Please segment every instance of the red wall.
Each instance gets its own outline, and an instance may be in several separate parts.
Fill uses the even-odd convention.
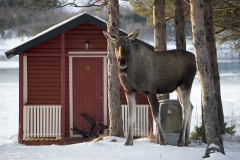
[[[57,36],[27,51],[28,55],[27,59],[28,89],[28,104],[60,104],[61,100],[61,96],[60,98],[61,92],[61,64],[60,51],[61,41],[60,36]],[[50,56],[47,55],[52,55]]]

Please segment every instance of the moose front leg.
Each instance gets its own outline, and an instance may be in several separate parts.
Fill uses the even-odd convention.
[[[125,146],[133,145],[133,125],[136,119],[136,93],[134,92],[128,93],[130,92],[125,92],[126,97],[128,105],[129,111],[128,124],[129,126],[128,131],[128,135],[126,143],[125,141]]]
[[[156,125],[157,123],[159,133],[160,135],[160,144],[165,145],[166,145],[165,138],[163,132],[162,126],[161,125],[161,121],[160,121],[161,119],[159,111],[159,105],[158,101],[157,96],[156,94],[150,94],[147,96],[152,110],[152,114],[154,118]]]

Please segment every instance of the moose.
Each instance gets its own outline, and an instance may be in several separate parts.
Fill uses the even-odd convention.
[[[147,96],[152,112],[152,114],[157,125],[160,135],[161,144],[166,146],[166,143],[160,121],[159,106],[157,96],[157,94],[164,94],[176,91],[180,103],[182,107],[182,116],[183,114],[182,128],[177,142],[177,146],[187,146],[190,141],[190,129],[191,117],[193,106],[190,100],[190,96],[192,85],[196,72],[195,56],[190,52],[182,50],[156,51],[151,50],[144,45],[139,43],[131,43],[138,35],[140,31],[138,28],[137,30],[130,33],[126,36],[115,37],[115,36],[105,31],[102,31],[106,38],[114,42],[115,50],[115,54],[117,59],[118,69],[118,74],[120,82],[124,89],[129,109],[129,130],[127,139],[125,143],[126,146],[133,145],[133,127],[136,117],[136,92],[141,93]]]

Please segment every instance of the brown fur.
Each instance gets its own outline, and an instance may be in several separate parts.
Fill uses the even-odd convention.
[[[131,44],[131,40],[137,37],[139,30],[137,30],[124,37],[116,38],[107,32],[103,32],[106,38],[113,40],[115,45],[115,53],[119,69],[118,74],[121,84],[124,88],[129,107],[129,114],[130,118],[129,123],[129,133],[125,145],[132,145],[132,127],[135,120],[136,104],[135,93],[137,92],[145,94],[149,101],[154,119],[158,126],[162,144],[166,144],[160,122],[158,101],[156,95],[157,94],[161,94],[170,93],[176,90],[177,91],[179,100],[183,108],[183,123],[181,132],[177,144],[179,146],[188,145],[190,138],[190,126],[192,107],[193,107],[190,101],[190,94],[192,85],[196,72],[196,68],[195,55],[189,52],[181,50],[159,51],[154,51],[150,50],[145,46],[139,43]]]

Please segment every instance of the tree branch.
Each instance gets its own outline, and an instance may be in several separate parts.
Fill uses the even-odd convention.
[[[142,6],[147,6],[144,8],[150,8],[152,11],[153,7],[154,6],[147,4],[149,3],[145,3],[145,1],[137,0],[130,0],[131,3],[138,3],[144,5]],[[128,0],[124,0],[122,1],[126,1]]]
[[[96,4],[99,2],[101,2],[101,0],[91,1],[93,0],[89,1],[91,2],[87,4],[89,5],[79,5],[74,2],[77,0],[75,0],[71,3],[66,4],[73,7],[83,7],[81,8],[86,7],[98,7],[107,6],[108,2],[105,0],[100,4]]]
[[[224,24],[215,23],[215,27],[223,28],[219,31],[217,31],[217,34],[225,30],[231,30],[237,32],[239,32],[240,33],[239,25],[235,25],[237,26],[235,27],[231,25],[229,26],[228,24],[224,25]]]
[[[190,0],[184,0],[184,2],[190,6]]]
[[[214,34],[218,34],[226,30],[227,30],[227,28],[223,28],[218,31],[214,32]]]
[[[108,3],[108,1],[106,0],[100,1],[102,0],[91,0],[85,5],[81,5],[77,4],[76,0],[74,0],[71,2],[65,1],[67,0],[62,1],[58,0],[26,0],[25,3],[24,8],[28,9],[29,10],[34,13],[46,12],[50,11],[51,12],[56,9],[61,8],[68,6],[79,8],[88,7],[103,7],[107,5]]]

